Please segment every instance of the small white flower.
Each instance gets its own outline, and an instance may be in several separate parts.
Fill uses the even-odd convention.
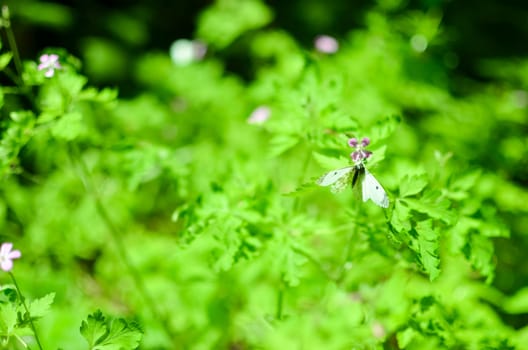
[[[271,115],[271,111],[269,107],[265,106],[259,106],[252,112],[247,120],[247,123],[250,124],[260,125],[264,123],[269,119]]]
[[[48,78],[52,77],[54,74],[56,69],[61,69],[62,67],[59,62],[59,56],[55,54],[44,54],[39,59],[40,63],[38,66],[38,70],[45,70],[44,75]]]
[[[7,272],[11,270],[13,266],[13,259],[16,259],[21,257],[21,252],[18,250],[12,250],[13,244],[11,243],[3,243],[0,247],[0,268],[5,271]]]
[[[196,61],[202,60],[205,55],[207,51],[207,47],[203,42],[184,39],[180,39],[173,42],[170,48],[170,55],[172,60],[175,64],[180,66],[184,66]]]
[[[328,54],[332,54],[337,52],[339,49],[339,45],[338,41],[334,38],[330,36],[326,35],[320,35],[315,38],[314,42],[314,46],[316,50],[322,53]]]

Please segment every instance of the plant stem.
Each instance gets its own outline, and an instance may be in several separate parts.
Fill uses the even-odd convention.
[[[25,298],[23,296],[14,276],[10,271],[9,274],[16,288],[18,294],[26,312],[28,316],[31,328],[32,328],[37,344],[40,350],[42,350],[43,349],[39,338],[38,333],[31,317],[31,315],[27,306],[25,302]]]
[[[23,73],[22,65],[14,34],[12,29],[9,15],[9,11],[6,5],[3,6],[2,11],[4,22],[4,27],[6,30],[6,34],[9,45],[13,54],[14,63],[19,76],[22,77],[22,71]],[[23,81],[21,78],[18,83],[23,86]]]
[[[283,309],[284,295],[284,291],[282,279],[281,280],[281,285],[279,288],[277,300],[276,317],[277,320],[281,320],[282,319]]]
[[[306,156],[303,163],[301,170],[301,173],[299,177],[298,183],[301,184],[303,183],[311,158],[311,152],[309,151]],[[296,196],[293,205],[293,211],[295,212],[299,209],[300,201],[300,196]]]
[[[87,192],[93,196],[97,211],[109,229],[110,233],[118,252],[120,258],[124,264],[132,278],[137,289],[142,296],[155,319],[159,320],[167,335],[174,341],[176,340],[171,331],[167,319],[159,312],[153,299],[147,289],[140,273],[131,262],[129,258],[122,238],[122,234],[110,217],[107,211],[104,207],[93,182],[89,175],[89,171],[80,154],[76,148],[72,146],[73,156],[72,152],[68,152],[73,163],[77,163],[80,177]]]
[[[298,254],[303,256],[307,258],[319,271],[322,275],[328,279],[328,280],[333,281],[334,279],[326,270],[318,260],[313,256],[309,253],[301,249],[291,246],[292,250]]]
[[[341,282],[344,277],[346,269],[346,264],[348,260],[350,253],[353,240],[354,242],[354,237],[357,236],[359,225],[358,221],[362,216],[363,203],[356,201],[357,211],[356,209],[358,219],[355,221],[355,225],[353,229],[350,233],[347,240],[344,250],[343,256],[343,260],[340,266],[339,272],[336,279],[337,283]]]

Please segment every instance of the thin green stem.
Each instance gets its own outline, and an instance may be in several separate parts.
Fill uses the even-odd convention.
[[[26,93],[22,91],[21,90],[21,89],[17,87],[13,87],[3,86],[2,88],[2,92],[5,96],[6,94],[17,95],[23,95]]]
[[[292,250],[298,254],[303,256],[307,258],[319,271],[322,275],[326,277],[328,280],[333,281],[334,279],[322,265],[316,258],[307,252],[301,249],[292,246]]]
[[[301,173],[299,177],[298,183],[301,184],[304,180],[307,171],[311,158],[311,152],[308,152],[305,158],[301,169]],[[297,196],[294,201],[293,208],[294,211],[298,211],[300,203],[300,198],[301,197]]]
[[[9,67],[5,67],[3,71],[7,76],[10,79],[18,86],[22,86],[21,81],[15,73],[15,72],[10,69]]]
[[[31,317],[31,315],[27,306],[25,302],[25,300],[14,276],[10,271],[9,274],[16,288],[18,294],[29,319],[30,325],[33,331],[38,347],[41,350],[43,349],[39,338],[38,333]]]
[[[159,320],[168,336],[175,341],[167,320],[158,310],[156,304],[147,289],[144,281],[140,273],[131,262],[126,251],[125,244],[122,238],[122,234],[110,217],[101,200],[94,184],[90,177],[88,169],[77,149],[72,147],[72,152],[68,152],[73,163],[77,165],[78,171],[87,193],[91,194],[94,199],[96,207],[98,213],[105,223],[109,230],[112,238],[117,249],[118,254],[132,278],[137,289],[142,296],[155,319]]]
[[[349,257],[352,245],[353,242],[358,233],[359,225],[358,221],[356,219],[355,224],[353,229],[348,236],[346,244],[344,249],[342,262],[339,269],[336,280],[339,284],[345,276],[346,267]],[[357,218],[361,218],[362,214],[363,204],[356,200],[357,211],[356,209],[357,214]]]
[[[279,288],[277,297],[276,314],[276,319],[281,321],[283,313],[284,293],[283,283],[281,280],[281,285]]]
[[[4,26],[6,33],[7,39],[12,52],[16,70],[21,78],[23,72],[22,64],[18,49],[13,31],[11,26],[11,22],[9,16],[9,11],[6,5],[2,8],[2,12],[4,21]],[[20,79],[18,84],[23,85],[23,80]]]

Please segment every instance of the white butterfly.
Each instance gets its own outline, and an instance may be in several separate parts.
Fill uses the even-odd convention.
[[[369,198],[377,205],[384,208],[388,208],[389,204],[389,200],[385,191],[381,185],[371,173],[362,165],[356,165],[330,171],[319,178],[316,183],[321,186],[327,186],[331,185],[331,190],[333,193],[337,193],[343,190],[349,183],[353,187],[360,175],[364,175],[362,179],[362,198],[365,203]]]

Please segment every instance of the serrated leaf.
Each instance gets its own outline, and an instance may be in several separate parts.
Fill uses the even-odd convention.
[[[433,223],[431,219],[418,222],[415,227],[416,232],[418,233],[418,238],[417,236],[420,257],[420,261],[424,269],[429,275],[431,281],[437,278],[440,272],[439,266],[440,262],[439,257],[437,253],[438,249],[438,233],[433,227]]]
[[[143,333],[140,327],[134,322],[128,322],[123,319],[111,319],[107,320],[99,309],[93,314],[88,316],[87,320],[82,322],[80,331],[83,336],[88,342],[90,350],[113,350],[134,349],[139,345]]]
[[[10,62],[13,56],[14,55],[10,52],[6,52],[6,53],[0,55],[0,70],[4,70],[5,68]]]
[[[109,332],[104,340],[98,343],[94,350],[111,350],[134,349],[138,347],[142,337],[142,331],[136,323],[131,323],[127,322],[123,319],[115,319],[110,322]]]
[[[462,200],[468,197],[470,189],[475,186],[476,183],[481,174],[481,170],[479,169],[465,174],[459,174],[454,177],[446,190],[446,195],[451,199],[458,200]]]
[[[98,342],[101,339],[108,333],[108,331],[105,318],[101,311],[97,310],[96,312],[88,316],[86,321],[82,321],[81,325],[80,330],[81,335],[86,339],[89,345],[89,349],[94,349],[94,347]]]
[[[306,251],[301,247],[293,247],[291,242],[288,241],[286,236],[283,241],[274,241],[273,253],[274,257],[273,260],[276,264],[275,268],[281,271],[282,277],[285,283],[290,286],[296,286],[300,283],[302,272],[301,267],[308,259],[296,251]]]
[[[423,190],[428,183],[426,174],[422,174],[420,175],[413,175],[411,176],[407,175],[403,177],[400,182],[400,197],[405,197],[414,195],[418,193]]]
[[[299,141],[299,137],[295,135],[277,135],[271,139],[269,153],[270,157],[275,157],[281,154],[294,147]]]
[[[55,293],[50,293],[45,296],[41,298],[32,301],[29,305],[29,311],[32,318],[36,318],[45,316],[54,300],[55,296]]]
[[[312,178],[310,181],[303,183],[293,190],[293,191],[281,194],[284,196],[297,196],[306,192],[315,187],[316,187],[316,178]]]
[[[433,218],[443,221],[447,224],[452,224],[456,218],[456,214],[451,210],[449,209],[451,202],[446,198],[441,198],[439,191],[426,191],[424,195],[419,199],[410,198],[400,199],[403,201],[412,209],[417,211],[428,215]]]
[[[412,227],[410,221],[410,209],[401,202],[400,201],[396,201],[394,208],[392,212],[391,220],[391,224],[397,232],[406,231],[410,231]]]
[[[484,276],[486,276],[486,283],[491,283],[494,277],[495,264],[494,263],[494,247],[492,242],[489,238],[481,236],[482,235],[471,234],[470,239],[466,248],[469,252],[470,260],[472,266]]]
[[[100,91],[92,87],[89,87],[80,92],[79,97],[80,100],[84,100],[95,101],[101,103],[107,103],[116,100],[118,93],[117,89],[105,88]]]
[[[71,100],[77,98],[82,89],[87,82],[87,78],[70,72],[64,72],[64,74],[57,75],[57,79],[61,87],[61,91],[66,92]]]
[[[17,324],[17,314],[18,312],[14,304],[9,303],[7,304],[1,305],[0,310],[0,328],[3,332],[0,333],[8,334],[12,333]]]
[[[284,280],[289,286],[293,287],[299,285],[301,275],[300,266],[304,264],[307,260],[305,257],[299,254],[289,247],[283,254],[283,276]]]
[[[52,133],[55,137],[69,141],[75,139],[83,130],[84,126],[82,122],[82,114],[79,112],[72,112],[63,115],[52,127],[51,130]]]

